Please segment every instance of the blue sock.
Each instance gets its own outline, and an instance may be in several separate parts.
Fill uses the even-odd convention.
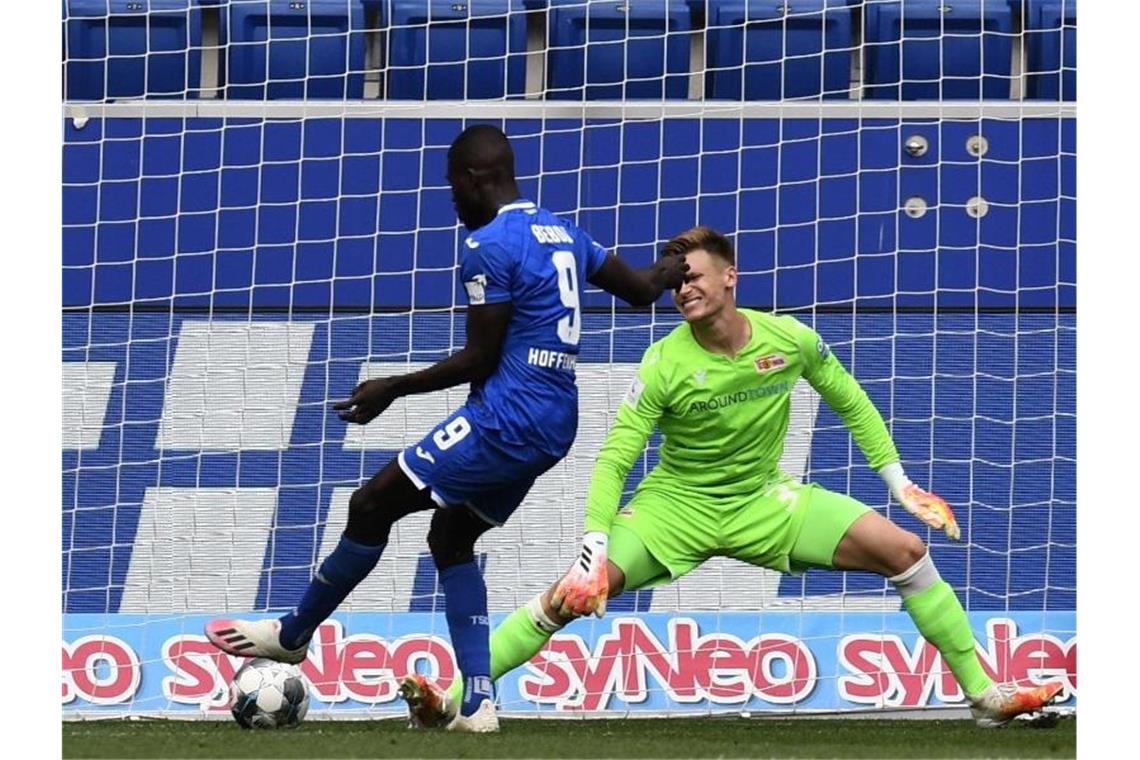
[[[324,560],[296,608],[281,618],[280,644],[293,650],[308,641],[319,624],[329,617],[360,581],[364,579],[376,565],[386,545],[370,546],[358,543],[342,535],[338,545]]]
[[[484,699],[493,699],[492,682],[490,676],[490,650],[489,641],[490,629],[488,615],[486,585],[475,561],[443,569],[438,575],[445,595],[446,617],[459,669],[465,678],[464,696],[460,711],[462,715],[469,716],[475,712]]]

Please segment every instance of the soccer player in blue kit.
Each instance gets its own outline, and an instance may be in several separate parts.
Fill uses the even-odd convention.
[[[458,219],[471,231],[463,246],[460,274],[467,295],[466,346],[422,372],[360,382],[349,399],[333,405],[343,420],[366,425],[400,397],[471,383],[468,400],[415,445],[409,447],[351,495],[346,529],[335,549],[324,559],[298,605],[281,619],[248,620],[216,619],[206,624],[207,639],[227,654],[298,663],[305,659],[311,635],[378,563],[393,524],[410,513],[435,508],[427,540],[445,596],[446,617],[459,668],[465,679],[463,704],[448,729],[482,733],[499,729],[492,696],[486,587],[474,556],[474,543],[488,528],[505,523],[538,477],[566,455],[577,433],[578,407],[574,372],[582,324],[581,287],[587,281],[636,306],[650,305],[665,291],[681,287],[687,267],[682,256],[663,257],[647,269],[636,271],[573,225],[520,197],[514,174],[514,157],[507,137],[495,126],[477,125],[467,128],[451,143],[446,173]]]

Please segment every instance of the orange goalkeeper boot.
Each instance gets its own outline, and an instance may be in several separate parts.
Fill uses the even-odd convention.
[[[971,712],[978,726],[989,728],[1003,726],[1020,715],[1036,712],[1053,702],[1063,690],[1063,682],[1055,681],[1044,685],[1028,687],[1019,687],[1014,684],[993,684],[978,697],[972,701]]]
[[[399,688],[399,695],[407,702],[409,714],[409,728],[444,728],[454,720],[458,711],[449,694],[424,675],[412,673],[404,678]]]

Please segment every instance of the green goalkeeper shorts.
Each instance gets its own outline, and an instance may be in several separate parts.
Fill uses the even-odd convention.
[[[832,568],[835,550],[853,522],[870,510],[867,506],[849,497],[817,486],[789,480],[769,485],[762,491],[726,499],[712,499],[674,490],[640,489],[616,517],[610,532],[609,557],[626,575],[626,590],[653,585],[683,576],[714,556],[724,556],[782,572],[799,573],[810,567]]]

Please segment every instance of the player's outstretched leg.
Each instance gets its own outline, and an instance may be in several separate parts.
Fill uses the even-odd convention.
[[[940,576],[923,542],[916,536],[900,528],[882,516],[870,511],[852,523],[835,550],[833,563],[836,568],[867,570],[887,577],[902,597],[904,605],[922,636],[937,648],[966,695],[977,723],[986,727],[1003,725],[1019,715],[1037,711],[1051,703],[1062,691],[1063,683],[1053,682],[1038,686],[1022,687],[1012,684],[995,684],[984,669],[976,651],[976,642],[966,614],[954,591]]]
[[[484,732],[498,730],[497,718],[494,708],[490,658],[490,631],[485,581],[474,557],[474,543],[491,525],[465,507],[449,507],[437,511],[433,517],[428,537],[428,542],[444,593],[447,624],[463,682],[463,697],[458,706],[458,716],[448,724],[449,730]]]
[[[538,652],[555,632],[564,626],[565,622],[558,622],[543,611],[541,599],[550,591],[535,596],[525,605],[515,610],[494,629],[490,636],[491,678],[496,681],[503,675],[526,662]],[[446,691],[428,677],[417,674],[406,677],[400,686],[400,695],[408,704],[411,727],[435,727],[448,725],[458,713],[465,691],[465,677],[460,671]]]
[[[555,611],[547,609],[552,588],[530,599],[526,604],[514,611],[495,628],[490,637],[491,665],[491,676],[494,681],[528,661],[543,648],[553,635],[564,627],[572,618],[561,618]],[[444,706],[445,710],[461,701],[464,695],[464,679],[458,676],[449,688]]]
[[[515,610],[495,628],[490,637],[490,677],[495,681],[508,672],[525,663],[545,646],[550,637],[570,620],[560,620],[556,614],[548,614],[543,608],[543,598],[549,598],[550,590],[534,597],[525,605]],[[459,714],[459,707],[470,690],[465,688],[467,680],[460,664],[460,671],[446,691],[426,676],[416,674],[405,677],[400,688],[400,696],[408,703],[410,727],[423,728],[450,726]]]
[[[544,647],[551,637],[574,618],[562,615],[551,606],[550,599],[556,587],[556,583],[508,615],[495,629],[490,636],[491,678],[496,681],[504,675],[527,662]],[[611,536],[611,558],[607,563],[609,598],[614,598],[627,589],[634,590],[651,585],[667,577],[670,571],[650,554],[636,534],[629,530],[615,529]],[[458,674],[446,693],[428,679],[420,678],[406,690],[413,725],[435,725],[450,720],[457,712],[457,705],[464,699],[464,678]]]
[[[556,612],[548,612],[545,607],[553,586],[514,611],[495,628],[490,637],[491,677],[494,681],[528,661],[543,648],[551,636],[567,624],[570,619],[561,619]],[[465,694],[465,676],[460,672],[446,691],[421,674],[405,677],[400,689],[400,695],[408,703],[411,727],[434,727],[449,724],[457,715]],[[611,585],[611,596],[615,595]]]
[[[491,676],[494,681],[528,661],[543,648],[552,636],[570,622],[573,618],[560,616],[550,605],[549,601],[554,585],[514,611],[495,628],[490,637]],[[459,673],[446,692],[423,676],[406,678],[400,692],[409,705],[412,725],[419,726],[439,725],[448,721],[457,713],[457,707],[464,697],[465,678]],[[611,561],[608,566],[610,599],[621,593],[626,582],[625,573]]]
[[[386,545],[391,527],[397,520],[413,512],[433,508],[435,504],[427,493],[419,491],[393,460],[350,497],[347,527],[337,546],[323,561],[296,608],[278,620],[249,621],[226,619],[211,620],[205,627],[207,639],[225,653],[246,657],[262,657],[289,663],[298,663],[304,660],[312,633],[374,568]]]

